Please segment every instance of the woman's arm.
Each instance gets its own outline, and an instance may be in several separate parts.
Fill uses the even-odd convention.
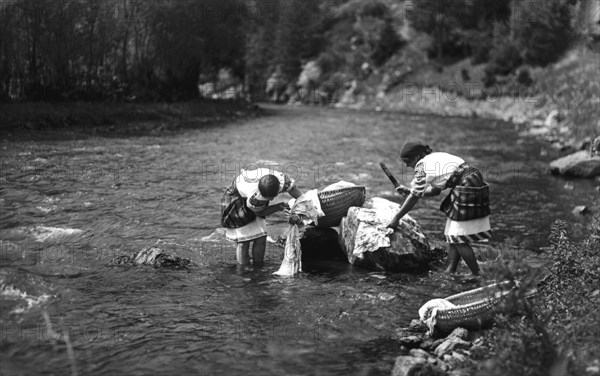
[[[303,192],[301,190],[294,186],[293,188],[288,191],[288,194],[292,196],[292,197],[297,199],[298,197],[302,196]]]
[[[420,197],[410,194],[406,199],[403,204],[400,210],[392,220],[388,226],[387,227],[393,228],[397,227],[399,220],[412,209],[419,200]]]
[[[441,189],[430,186],[428,186],[423,192],[423,197],[427,197],[436,196],[440,194],[442,190]],[[396,191],[400,194],[404,196],[410,195],[411,191],[412,190],[408,187],[401,185],[397,187],[396,186]]]
[[[433,187],[432,186],[428,186],[425,191],[423,195],[425,197],[430,197],[439,195],[442,191],[442,189]]]
[[[282,211],[283,210],[290,207],[286,204],[288,203],[281,202],[274,205],[270,205],[259,211],[254,211],[256,215],[261,217],[265,217],[276,212]]]

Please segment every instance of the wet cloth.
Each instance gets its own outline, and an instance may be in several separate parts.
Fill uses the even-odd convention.
[[[424,304],[419,310],[419,316],[421,321],[426,324],[429,330],[429,334],[433,334],[436,323],[437,313],[438,309],[444,309],[453,308],[457,306],[446,299],[437,298],[429,301]]]
[[[476,209],[468,213],[479,217],[475,218],[466,215],[455,218],[464,219],[459,221],[447,217],[444,233],[447,243],[465,243],[479,241],[487,241],[491,236],[491,229],[489,217],[489,191],[481,176],[479,170],[465,163],[463,159],[448,153],[436,152],[427,155],[416,164],[414,177],[411,183],[411,194],[421,198],[427,187],[431,186],[438,189],[455,188],[442,203],[442,207],[446,208],[449,202],[453,206],[452,195],[460,202],[468,204],[475,194],[465,194],[461,197],[459,193],[465,191],[474,192],[463,187],[481,188],[487,192],[476,192],[478,199],[474,199],[474,203],[479,204]]]
[[[302,261],[301,263],[302,254],[300,242],[300,239],[303,235],[304,226],[298,227],[300,226],[294,224],[289,226],[289,227],[285,234],[286,238],[284,257],[279,269],[272,274],[283,276],[292,276],[296,275],[302,271]]]
[[[390,217],[381,215],[381,213],[394,213],[394,209],[398,210],[400,208],[387,208],[384,210],[378,210],[375,206],[375,201],[379,198],[373,198],[373,209],[360,209],[356,218],[359,223],[355,236],[354,246],[352,255],[348,255],[350,263],[357,259],[363,259],[366,252],[374,252],[380,248],[391,247],[390,235],[395,231],[385,226],[389,223]],[[411,219],[406,217],[400,220],[405,221]]]
[[[312,189],[296,199],[291,199],[288,203],[290,207],[290,214],[294,214],[300,216],[304,224],[307,225],[312,222],[317,223],[319,217],[326,215],[322,211],[317,189]]]
[[[258,187],[259,180],[264,176],[270,174],[276,176],[280,183],[279,193],[289,192],[295,185],[295,180],[281,173],[267,168],[259,168],[254,170],[246,170],[242,169],[240,174],[234,180],[228,189],[236,191],[239,196],[246,199],[247,208],[255,212],[259,212],[271,204],[278,202],[277,198],[271,201],[261,196]],[[253,240],[267,235],[266,221],[264,217],[257,216],[253,221],[239,228],[226,228],[226,239],[230,241],[241,242]]]

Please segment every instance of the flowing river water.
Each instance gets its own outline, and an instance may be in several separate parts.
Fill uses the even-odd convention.
[[[407,326],[425,301],[475,287],[467,282],[442,276],[437,272],[413,275],[371,272],[336,261],[318,263],[294,279],[272,276],[282,260],[283,249],[269,242],[264,268],[237,268],[232,243],[205,240],[218,225],[222,192],[241,167],[275,165],[293,177],[304,191],[344,180],[367,186],[367,194],[400,201],[378,163],[385,162],[395,175],[407,184],[412,176],[398,161],[398,149],[406,139],[421,139],[434,149],[454,153],[480,167],[491,187],[494,239],[487,249],[517,249],[525,255],[547,245],[549,226],[556,218],[580,222],[570,210],[598,199],[591,181],[571,181],[548,175],[546,165],[557,154],[535,139],[522,136],[511,125],[495,121],[360,111],[345,111],[308,107],[269,107],[265,116],[159,136],[119,137],[54,137],[33,141],[2,141],[1,214],[1,373],[8,375],[147,375],[186,374],[209,375],[389,375],[399,346],[391,338],[394,328]],[[135,252],[152,245],[195,262],[190,270],[178,271],[110,264],[112,258]],[[431,239],[440,240],[445,218],[438,209],[441,198],[423,199],[411,213]],[[283,218],[275,216],[274,230],[281,229]],[[482,258],[483,271],[493,261]],[[467,274],[464,263],[459,271]]]

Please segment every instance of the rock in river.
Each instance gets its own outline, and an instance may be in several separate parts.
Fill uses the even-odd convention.
[[[111,260],[111,264],[123,264],[146,265],[154,266],[156,268],[164,268],[177,270],[186,269],[193,265],[191,260],[177,256],[175,256],[165,252],[159,248],[155,247],[147,247],[136,253],[138,254],[121,256]]]
[[[550,170],[552,174],[586,178],[591,178],[600,175],[600,156],[593,155],[587,150],[582,150],[553,161],[550,164]]]
[[[345,259],[346,256],[338,241],[338,234],[334,228],[307,227],[302,238],[300,240],[302,251],[302,261],[313,260],[324,260]]]
[[[400,208],[400,205],[381,198],[374,198],[365,203],[363,208],[353,207],[349,209],[347,217],[343,218],[340,228],[340,241],[351,263],[368,268],[396,272],[406,272],[422,270],[426,268],[433,259],[433,252],[426,237],[418,223],[408,215],[404,216],[395,231],[385,228]]]

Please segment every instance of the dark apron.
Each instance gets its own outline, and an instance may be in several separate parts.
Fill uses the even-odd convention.
[[[222,207],[221,226],[227,228],[240,228],[250,223],[256,219],[256,215],[252,210],[247,207],[247,199],[241,196],[238,191],[234,180],[229,188],[226,189],[222,199]]]
[[[480,171],[475,167],[465,162],[456,169],[446,184],[446,188],[452,189],[441,204],[440,210],[444,212],[449,219],[456,221],[463,221],[481,218],[490,215],[489,198],[489,185],[485,183]]]

